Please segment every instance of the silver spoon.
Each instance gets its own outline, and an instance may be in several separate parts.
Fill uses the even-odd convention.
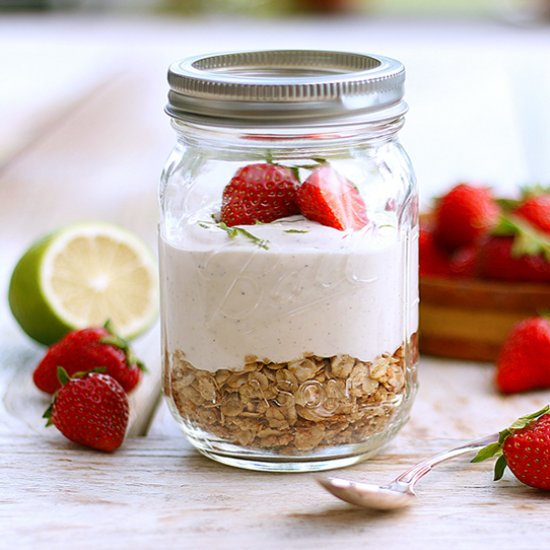
[[[355,482],[339,478],[325,477],[316,478],[318,482],[327,490],[335,496],[349,503],[375,510],[391,510],[406,507],[413,503],[416,495],[414,489],[416,483],[436,465],[453,458],[479,449],[498,440],[500,434],[496,433],[469,442],[449,450],[441,452],[417,464],[403,473],[386,485],[379,486],[370,484]]]

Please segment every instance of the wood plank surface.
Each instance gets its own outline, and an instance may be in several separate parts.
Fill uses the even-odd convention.
[[[0,515],[3,536],[17,541],[17,548],[102,548],[119,549],[176,548],[257,549],[350,548],[441,548],[464,549],[480,548],[488,542],[499,548],[542,549],[550,534],[547,518],[549,495],[526,487],[508,476],[497,484],[491,482],[490,464],[470,464],[465,457],[442,465],[419,483],[417,504],[413,508],[395,513],[375,513],[356,508],[335,499],[317,485],[313,474],[266,474],[241,471],[217,464],[190,451],[182,440],[171,438],[134,438],[116,456],[76,450],[67,442],[12,435],[0,437],[0,462],[4,475],[12,482],[2,489]],[[440,438],[428,440],[400,437],[385,453],[349,471],[338,472],[356,480],[383,483],[425,455],[456,444],[456,440]],[[11,446],[18,448],[18,458],[14,461]]]

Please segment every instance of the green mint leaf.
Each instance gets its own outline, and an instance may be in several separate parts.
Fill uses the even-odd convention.
[[[502,454],[495,463],[494,474],[494,481],[497,481],[501,479],[503,475],[504,471],[507,466],[507,463],[505,458]]]
[[[201,227],[209,228],[210,227],[216,227],[226,232],[229,238],[233,239],[240,235],[248,239],[262,249],[268,250],[269,241],[260,238],[243,228],[238,226],[233,226],[229,227],[226,223],[221,221],[219,222],[198,222]],[[256,221],[256,225],[261,225],[264,223]]]
[[[215,225],[219,228],[225,231],[229,237],[229,238],[233,239],[237,237],[238,233],[237,228],[234,226],[230,227],[225,224],[225,222],[219,222]]]
[[[268,250],[268,240],[261,239],[243,228],[236,226],[233,228],[240,234],[244,236],[250,240],[259,247],[263,249]]]
[[[287,229],[283,231],[286,233],[297,233],[304,234],[310,232],[307,230],[291,229]]]

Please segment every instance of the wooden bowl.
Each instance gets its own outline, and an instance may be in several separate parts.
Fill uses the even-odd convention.
[[[550,310],[550,284],[512,283],[476,280],[462,280],[425,277],[420,280],[420,351],[426,354],[452,358],[488,361],[495,361],[503,342],[513,325],[521,320],[534,315],[545,309]]]

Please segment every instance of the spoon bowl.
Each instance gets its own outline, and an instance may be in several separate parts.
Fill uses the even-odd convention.
[[[416,495],[414,488],[417,482],[428,473],[438,464],[459,456],[479,449],[491,443],[498,441],[499,434],[495,433],[440,453],[422,461],[400,475],[388,484],[380,486],[371,484],[350,481],[342,478],[324,477],[318,477],[317,481],[328,491],[339,499],[358,506],[374,510],[388,511],[408,507],[416,501]]]
[[[407,507],[414,502],[415,494],[413,491],[397,491],[389,486],[379,486],[371,484],[359,483],[339,478],[319,478],[318,481],[322,486],[334,495],[342,500],[355,505],[376,510],[380,510],[387,511]]]

